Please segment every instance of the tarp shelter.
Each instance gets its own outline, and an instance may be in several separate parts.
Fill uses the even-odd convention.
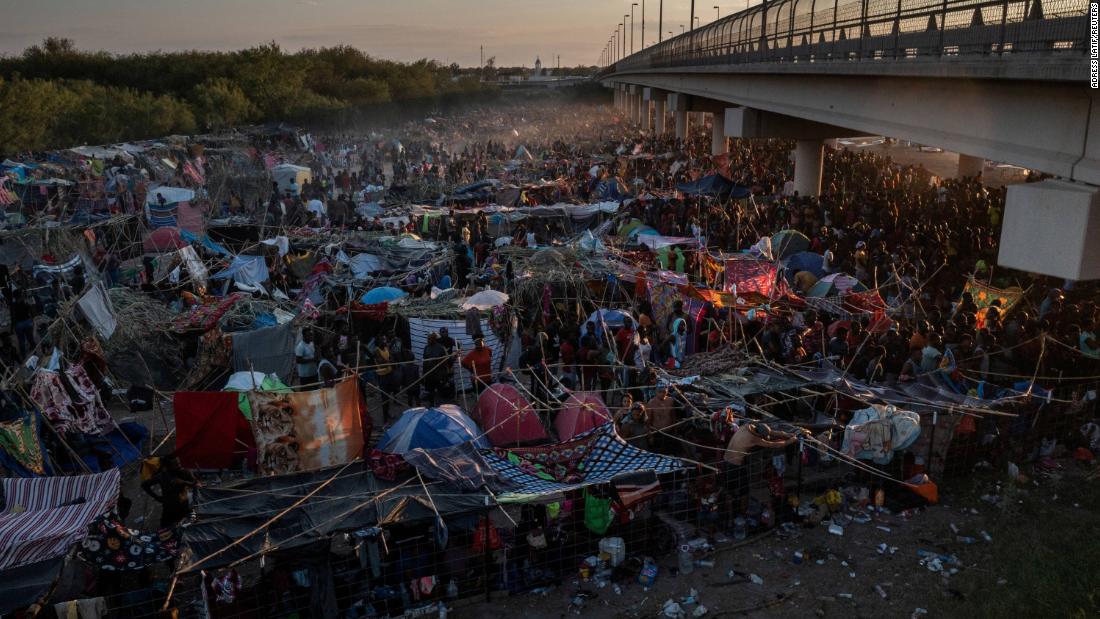
[[[310,168],[289,164],[281,164],[272,167],[271,172],[272,178],[278,185],[280,193],[289,192],[292,182],[296,182],[299,187],[312,180],[312,173]]]
[[[193,200],[195,196],[195,192],[191,189],[176,187],[162,186],[154,189],[147,194],[146,199],[146,204],[150,206],[157,206],[161,204],[160,198],[164,197],[164,205],[170,205]]]
[[[223,391],[219,392],[176,392],[173,397],[173,409],[176,431],[176,443],[175,452],[184,468],[209,469],[226,469],[234,466],[247,452],[256,450],[251,428],[241,411],[237,393]]]
[[[386,431],[381,438],[378,447],[382,452],[402,454],[412,449],[432,449],[456,445],[468,441],[473,441],[477,447],[489,447],[490,443],[483,435],[476,423],[457,406],[452,404],[445,404],[432,408],[415,408],[405,411],[395,424]]]
[[[387,286],[375,288],[363,294],[360,298],[360,303],[371,305],[391,302],[404,297],[408,295],[405,291],[398,288]]]
[[[211,276],[211,280],[232,278],[236,282],[251,286],[258,286],[269,279],[269,273],[264,256],[239,255],[234,257],[229,266],[223,271]]]
[[[797,273],[803,271],[809,272],[818,278],[825,276],[826,272],[824,266],[824,256],[813,252],[803,251],[789,256],[784,262],[785,267],[789,277],[793,277]]]
[[[611,421],[611,415],[602,399],[598,394],[590,392],[570,392],[554,421],[559,440],[566,441],[595,428]]]
[[[196,489],[193,501],[196,521],[184,528],[179,571],[183,573],[223,566],[242,559],[257,557],[267,549],[276,548],[283,552],[304,549],[341,531],[355,531],[381,524],[435,521],[437,512],[445,517],[484,510],[493,504],[492,498],[484,492],[440,492],[428,497],[419,482],[385,481],[372,474],[370,463],[356,461],[345,466],[286,475],[259,477],[220,487],[203,486]],[[276,526],[261,529],[273,516],[284,511]],[[245,537],[259,528],[263,533]]]
[[[250,403],[247,396],[247,391],[260,391],[282,393],[289,393],[294,391],[288,386],[275,374],[266,374],[254,371],[237,371],[229,377],[223,391],[237,392],[238,396],[237,400],[240,411],[248,421],[252,419]]]
[[[423,362],[423,350],[426,345],[428,334],[432,332],[438,333],[441,327],[447,327],[450,336],[460,345],[459,355],[467,353],[474,347],[473,334],[467,333],[467,326],[465,320],[451,320],[408,317],[409,329],[412,350],[418,364]],[[501,360],[504,353],[504,346],[490,327],[487,319],[481,317],[479,327],[485,344],[492,352],[492,368],[501,368]],[[457,389],[471,389],[470,374],[461,369],[456,361],[453,377]]]
[[[692,182],[677,185],[677,190],[688,195],[706,195],[739,199],[747,197],[752,193],[749,188],[737,185],[732,181],[719,174],[712,174],[700,178]]]
[[[118,498],[120,474],[117,468],[96,474],[37,478],[0,478],[0,483],[5,501],[0,516],[0,570],[7,570],[59,557],[67,553],[72,545],[82,540],[87,534],[87,527],[95,518],[114,508]]]
[[[143,243],[143,249],[145,253],[159,253],[177,251],[188,244],[181,238],[179,229],[174,227],[162,227],[154,230],[147,236]]]
[[[474,417],[477,422],[484,430],[490,442],[495,446],[526,444],[548,439],[548,435],[532,405],[513,385],[498,383],[486,388],[479,397]]]
[[[868,290],[865,286],[853,277],[849,275],[841,273],[835,273],[824,277],[817,282],[806,294],[807,297],[821,298],[837,296],[849,292],[860,292]]]
[[[776,259],[783,260],[797,253],[806,251],[810,245],[810,241],[808,237],[796,230],[787,229],[776,233],[771,238],[771,242],[772,256]]]
[[[628,312],[617,309],[599,309],[592,313],[588,318],[586,322],[593,322],[595,325],[595,334],[597,338],[603,338],[604,327],[613,328],[618,328],[624,326],[626,318],[630,318],[636,329],[638,323],[637,319]]]
[[[526,502],[547,495],[554,495],[591,485],[611,482],[616,476],[641,471],[652,471],[658,474],[673,472],[691,466],[680,460],[642,450],[628,444],[616,434],[613,424],[609,423],[571,440],[545,446],[512,448],[501,454],[496,450],[483,450],[482,455],[486,461],[502,478],[515,484],[516,488],[497,495],[497,500],[502,503]],[[550,476],[537,474],[549,462],[560,464],[580,474],[576,477],[565,481],[557,481]]]
[[[96,283],[78,300],[77,304],[88,323],[92,325],[103,341],[110,339],[117,327],[117,322],[110,299],[102,283]]]
[[[298,337],[298,328],[288,321],[288,323],[232,334],[232,364],[235,372],[247,372],[251,371],[275,375],[284,382],[292,379],[295,363],[294,350]]]
[[[372,274],[381,271],[385,271],[391,268],[384,259],[376,255],[363,253],[356,255],[349,259],[349,267],[354,277],[358,279],[365,279]]]
[[[468,298],[461,306],[464,310],[473,307],[482,310],[488,310],[508,302],[509,297],[506,293],[494,290],[485,290],[477,293]]]
[[[722,291],[729,292],[736,291],[737,295],[743,297],[752,294],[757,294],[767,298],[773,297],[776,292],[776,264],[770,261],[746,259],[730,259],[725,261],[725,280]]]
[[[65,557],[57,557],[15,568],[0,571],[0,579],[3,583],[3,595],[0,595],[0,614],[6,615],[25,608],[37,602],[45,595],[58,579],[65,562]]]

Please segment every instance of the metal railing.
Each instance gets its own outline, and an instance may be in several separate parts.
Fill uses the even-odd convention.
[[[666,67],[760,63],[798,63],[925,58],[1000,56],[1024,54],[1060,54],[1085,55],[1089,49],[1088,0],[854,0],[766,0],[761,4],[640,51],[607,67],[605,74]]]

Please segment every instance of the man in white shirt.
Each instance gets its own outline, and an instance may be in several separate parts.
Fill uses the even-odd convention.
[[[315,216],[319,224],[324,225],[327,212],[324,202],[319,199],[315,198],[309,201],[306,206],[307,210]]]
[[[295,352],[299,385],[304,385],[316,383],[318,374],[317,357],[312,330],[304,330],[302,336],[302,340],[298,342]]]

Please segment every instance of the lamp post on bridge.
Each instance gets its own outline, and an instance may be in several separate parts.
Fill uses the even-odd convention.
[[[690,13],[689,24],[692,30],[694,29],[695,17],[695,1],[691,0],[690,9]]]
[[[642,0],[641,5],[641,36],[640,49],[644,50],[645,46],[645,0]]]
[[[659,20],[658,29],[659,43],[663,41],[663,0],[659,0]],[[671,35],[671,31],[669,34]]]
[[[634,42],[633,38],[634,32],[634,7],[638,6],[637,2],[631,4],[630,23],[630,53],[633,54],[634,52]]]
[[[713,7],[716,11],[716,21],[720,20],[720,8],[717,4]]]
[[[624,13],[622,25],[622,57],[625,58],[627,54],[626,51],[627,35],[627,31],[626,27],[627,23],[627,20],[630,16]]]

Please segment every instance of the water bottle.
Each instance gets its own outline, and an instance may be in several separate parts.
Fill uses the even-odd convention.
[[[747,536],[746,523],[745,518],[738,516],[734,521],[734,536],[735,540],[745,540]]]
[[[689,545],[684,545],[680,546],[679,555],[679,570],[682,575],[690,575],[694,569],[694,559]]]

